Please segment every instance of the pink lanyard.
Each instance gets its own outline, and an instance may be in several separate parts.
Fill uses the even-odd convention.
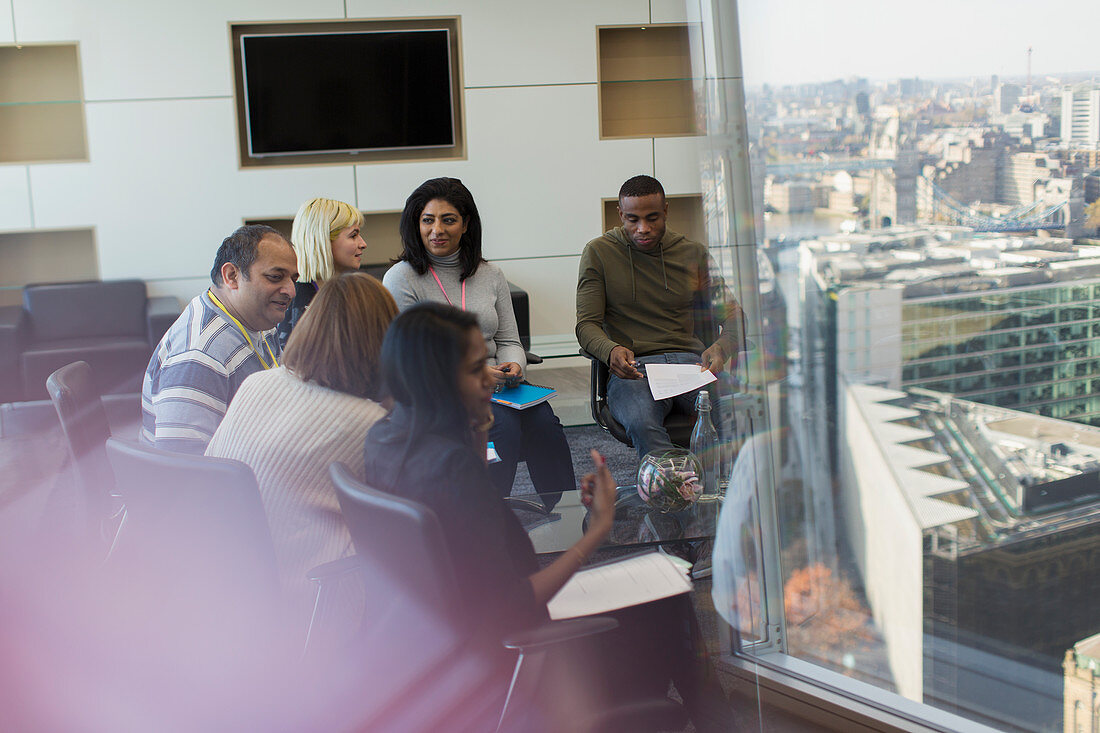
[[[435,279],[448,304],[453,306],[453,304],[446,292],[442,284],[440,279],[432,267],[429,267],[429,270]],[[461,306],[462,310],[466,310],[466,283],[464,279],[461,284]]]

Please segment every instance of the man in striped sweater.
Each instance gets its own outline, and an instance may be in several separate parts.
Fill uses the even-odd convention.
[[[295,293],[294,283],[298,276],[296,254],[288,241],[270,226],[243,225],[221,243],[211,272],[212,286],[194,299],[163,337],[152,356],[143,381],[141,441],[169,450],[202,454],[242,381],[252,373],[277,366],[281,351],[272,329],[281,321]]]

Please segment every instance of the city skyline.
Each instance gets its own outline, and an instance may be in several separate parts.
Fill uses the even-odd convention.
[[[882,79],[919,77],[923,79],[961,79],[992,76],[1023,77],[1027,75],[1027,48],[1033,48],[1032,77],[1041,81],[1048,75],[1100,71],[1091,32],[1100,22],[1100,6],[1088,6],[1068,0],[1053,0],[1042,7],[1042,16],[1059,21],[1045,27],[1058,28],[1044,33],[1035,19],[1036,7],[1018,0],[967,0],[963,2],[932,0],[916,5],[870,0],[852,0],[838,5],[802,0],[739,1],[744,79],[747,86],[813,83],[856,77]]]

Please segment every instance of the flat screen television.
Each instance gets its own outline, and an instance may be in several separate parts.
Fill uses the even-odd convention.
[[[443,29],[272,34],[241,34],[240,39],[248,153],[254,157],[451,147],[455,144],[455,131],[449,30]]]

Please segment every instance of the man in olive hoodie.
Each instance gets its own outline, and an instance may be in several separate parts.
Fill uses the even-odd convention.
[[[667,205],[663,188],[657,180],[645,175],[632,177],[620,188],[618,209],[622,224],[587,244],[581,256],[577,294],[577,337],[581,347],[608,365],[611,373],[607,391],[608,406],[614,418],[623,425],[640,455],[674,447],[662,423],[676,403],[681,411],[692,412],[695,394],[691,393],[655,402],[644,378],[643,365],[650,363],[694,363],[717,374],[737,355],[742,318],[740,306],[717,282],[712,283],[706,246],[666,229]],[[715,325],[722,314],[721,335],[715,334]]]

